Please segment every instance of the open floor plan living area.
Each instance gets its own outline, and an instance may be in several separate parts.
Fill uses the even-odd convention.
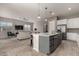
[[[79,3],[0,3],[0,56],[79,56]]]

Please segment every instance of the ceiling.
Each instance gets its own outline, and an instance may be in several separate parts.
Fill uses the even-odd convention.
[[[15,16],[18,18],[24,17],[25,18],[37,20],[38,19],[37,16],[41,16],[41,19],[43,19],[56,16],[68,17],[73,16],[79,15],[79,4],[77,3],[0,3],[0,11],[1,9],[4,10],[2,9],[8,10],[8,13],[10,10],[11,15],[12,13],[14,17]],[[55,13],[53,14],[55,15],[51,15],[51,12]],[[71,11],[68,10],[68,8],[71,8]],[[0,13],[2,12],[1,10]],[[45,9],[46,8],[48,9]],[[5,14],[5,13],[4,12],[4,14]]]

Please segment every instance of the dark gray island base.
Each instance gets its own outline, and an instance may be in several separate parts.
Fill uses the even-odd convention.
[[[47,54],[48,55],[49,55],[56,50],[57,47],[61,44],[62,40],[61,34],[57,33],[58,34],[46,35],[48,34],[45,35],[41,34],[43,35],[39,35],[39,51]]]

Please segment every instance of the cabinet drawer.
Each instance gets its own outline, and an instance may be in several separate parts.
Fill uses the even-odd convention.
[[[54,51],[54,47],[53,45],[50,49],[50,53]]]
[[[49,47],[54,46],[54,43],[50,43],[52,44],[49,44]]]

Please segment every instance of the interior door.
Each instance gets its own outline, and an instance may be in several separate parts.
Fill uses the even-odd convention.
[[[67,38],[67,25],[65,24],[61,24],[63,25],[58,25],[57,28],[59,30],[62,32],[62,40],[66,40]]]

